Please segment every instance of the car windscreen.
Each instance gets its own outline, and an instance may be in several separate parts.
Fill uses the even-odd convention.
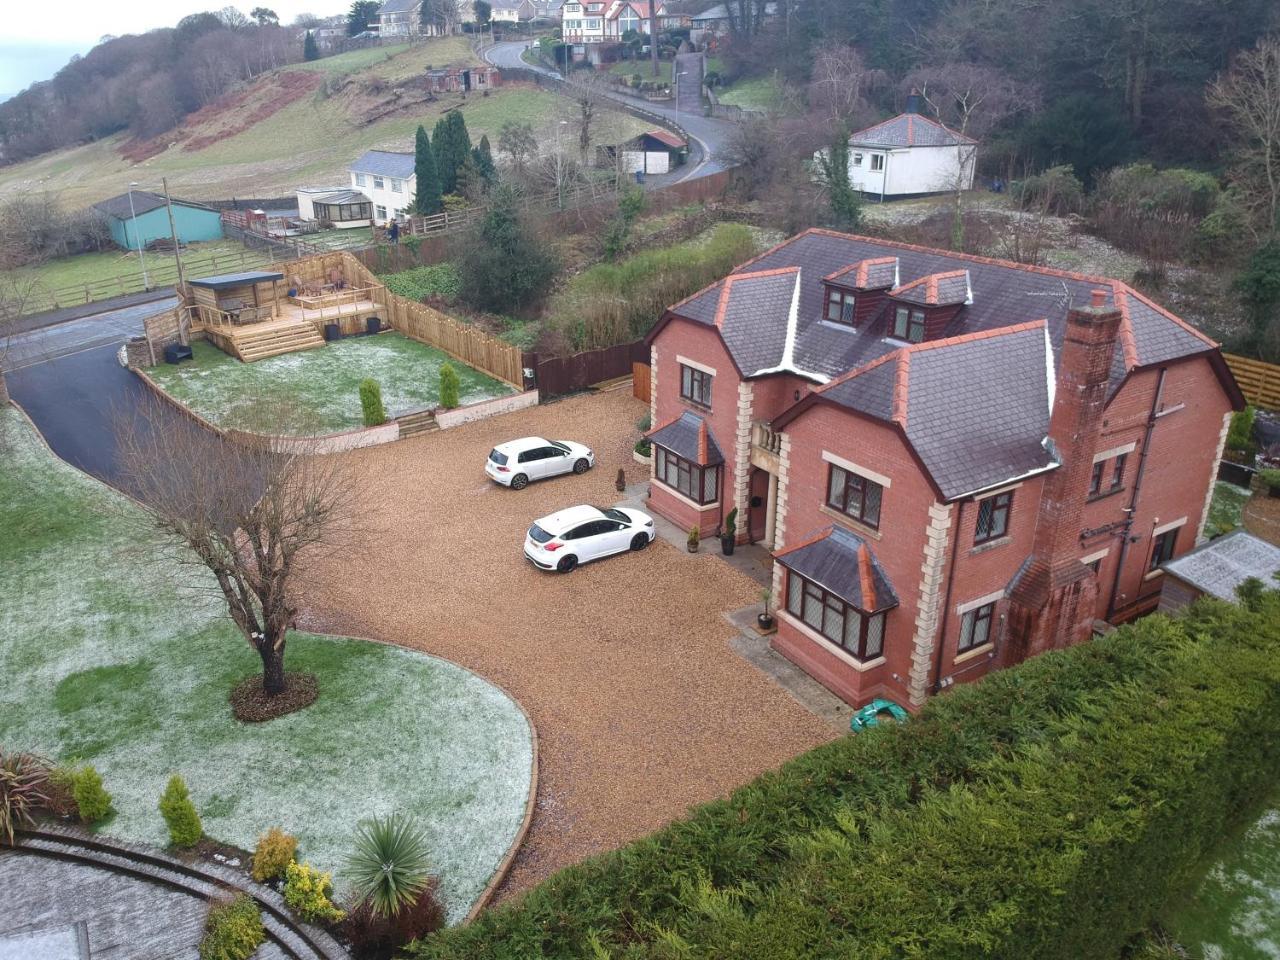
[[[506,465],[508,461],[508,456],[496,448],[489,454],[489,459],[496,464],[500,466]]]
[[[561,442],[557,441],[550,441],[551,445],[561,451],[566,453],[570,453],[570,448],[565,444]]]
[[[553,539],[553,535],[546,531],[536,524],[533,524],[529,530],[529,535],[532,540],[538,543],[545,543]]]
[[[613,508],[600,508],[600,512],[605,516],[611,519],[625,523],[631,523],[631,518],[620,510]]]

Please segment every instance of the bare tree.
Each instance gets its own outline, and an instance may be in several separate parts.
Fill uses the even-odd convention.
[[[508,156],[517,175],[521,180],[525,176],[527,164],[539,154],[538,142],[531,124],[508,121],[501,128],[498,139],[499,150]]]
[[[973,142],[1011,116],[1031,106],[1035,99],[1033,91],[1019,85],[1012,77],[997,69],[972,63],[951,63],[922,67],[909,73],[903,85],[918,92],[936,119],[958,134],[955,171],[944,186],[953,192],[952,248],[964,250],[964,192],[971,185],[977,156],[977,145]]]
[[[872,112],[866,95],[882,87],[888,79],[884,71],[868,69],[862,57],[853,46],[835,41],[826,41],[816,47],[813,54],[809,96],[810,107],[824,120],[834,125],[843,125],[852,130],[857,128]]]
[[[141,504],[152,528],[177,546],[179,558],[202,570],[191,585],[205,584],[211,572],[231,619],[262,661],[263,690],[270,697],[286,691],[284,656],[287,636],[298,612],[295,590],[301,560],[352,548],[354,489],[349,475],[338,458],[317,455],[317,445],[305,438],[271,443],[235,441],[218,436],[180,415],[155,398],[116,418],[118,455],[127,484]]]
[[[1260,39],[1255,49],[1237,55],[1230,71],[1213,82],[1207,93],[1208,104],[1224,115],[1236,140],[1235,161],[1232,178],[1241,187],[1240,195],[1251,208],[1263,236],[1272,237],[1280,228],[1280,35]]]

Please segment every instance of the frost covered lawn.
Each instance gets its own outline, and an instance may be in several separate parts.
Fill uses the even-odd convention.
[[[223,616],[212,596],[178,586],[189,573],[140,543],[132,507],[115,493],[53,457],[14,412],[0,409],[0,426],[8,427],[9,449],[0,452],[0,692],[0,744],[64,760],[85,759],[98,768],[119,812],[102,828],[107,834],[162,845],[168,840],[156,804],[170,773],[185,777],[211,837],[251,849],[258,834],[273,824],[299,835],[302,857],[338,875],[359,819],[398,810],[413,814],[425,827],[452,921],[460,919],[485,886],[521,824],[531,773],[531,732],[523,713],[503,692],[475,675],[430,656],[357,640],[293,634],[286,657],[287,668],[317,673],[321,698],[305,711],[253,726],[234,721],[226,696],[235,679],[258,670],[260,662]]]
[[[463,405],[514,393],[514,388],[474,369],[436,349],[392,331],[372,337],[357,337],[334,342],[326,347],[286,354],[251,363],[242,363],[203,340],[193,342],[194,360],[177,366],[162,363],[147,372],[171,394],[214,423],[227,427],[263,422],[252,413],[259,405],[280,402],[305,415],[307,431],[334,432],[363,426],[358,387],[363,378],[378,380],[388,417],[439,405],[439,368],[448,360],[461,377],[460,400]]]

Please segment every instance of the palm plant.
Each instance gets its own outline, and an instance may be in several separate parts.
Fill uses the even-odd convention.
[[[45,792],[49,782],[50,766],[47,761],[28,753],[0,753],[0,839],[13,846],[16,828],[33,825],[35,811],[49,803],[49,795]]]
[[[425,832],[413,819],[399,814],[384,818],[376,817],[360,824],[356,838],[355,852],[347,859],[348,875],[358,896],[369,901],[375,913],[385,917],[393,916],[414,903],[417,897],[427,886],[429,865]]]

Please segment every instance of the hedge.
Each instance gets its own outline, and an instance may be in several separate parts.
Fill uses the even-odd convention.
[[[417,958],[649,957],[1068,958],[1113,958],[1193,876],[1196,864],[1224,834],[1268,795],[1280,762],[1280,595],[1272,591],[1246,608],[1206,601],[1178,620],[1154,616],[1071,650],[1051,653],[931,701],[911,723],[850,736],[817,749],[649,837],[556,874],[514,904],[486,912],[468,927],[447,931],[413,948]]]

